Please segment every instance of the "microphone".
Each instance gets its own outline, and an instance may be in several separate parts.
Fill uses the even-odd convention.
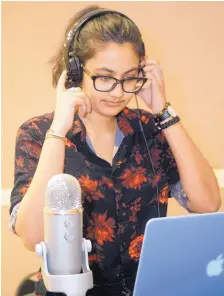
[[[81,188],[77,179],[67,174],[60,174],[52,177],[48,183],[47,188],[46,201],[44,211],[44,240],[46,244],[48,253],[47,259],[49,274],[64,275],[80,273],[82,264],[81,260],[82,254],[82,231],[83,211],[81,201]]]
[[[91,242],[87,240],[83,239],[83,212],[81,196],[81,188],[79,183],[75,177],[67,174],[59,174],[52,177],[49,181],[47,187],[46,198],[44,212],[44,241],[36,246],[36,254],[42,258],[42,270],[44,283],[48,291],[57,292],[62,292],[68,295],[81,296],[86,295],[87,290],[93,287],[93,282],[92,273],[89,268],[88,261],[88,254],[91,250]]]

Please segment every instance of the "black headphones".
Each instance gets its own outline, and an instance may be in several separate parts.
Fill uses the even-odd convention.
[[[90,12],[86,14],[77,21],[74,26],[69,32],[66,39],[64,44],[65,50],[65,54],[63,58],[63,61],[67,70],[67,73],[66,88],[76,87],[80,87],[83,77],[83,72],[79,58],[75,55],[74,51],[73,44],[76,44],[79,34],[84,25],[90,20],[100,15],[104,15],[108,13],[115,13],[127,18],[128,19],[134,24],[138,31],[141,37],[141,34],[138,28],[132,20],[124,14],[117,11],[105,9],[101,8],[103,9],[98,9]],[[144,51],[145,51],[145,47],[143,41],[142,42],[142,46]]]

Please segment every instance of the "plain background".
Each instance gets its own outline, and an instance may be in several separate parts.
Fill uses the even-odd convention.
[[[28,119],[34,116],[53,111],[55,102],[55,91],[51,85],[51,69],[48,61],[55,52],[63,37],[63,33],[66,25],[75,12],[91,4],[98,4],[104,7],[120,11],[128,15],[140,27],[146,47],[148,57],[159,61],[164,69],[167,97],[178,112],[186,129],[214,169],[224,169],[224,139],[223,134],[224,118],[223,114],[224,108],[224,3],[220,2],[59,2],[2,2],[2,9],[2,153],[2,189],[12,188],[13,182],[15,138],[19,126]],[[15,295],[15,289],[25,275],[38,269],[39,261],[35,254],[25,250],[20,240],[9,232],[7,228],[8,218],[8,206],[3,206],[2,213],[2,296]],[[186,212],[173,201],[169,205],[169,215],[182,215]],[[134,102],[129,105],[134,108]]]

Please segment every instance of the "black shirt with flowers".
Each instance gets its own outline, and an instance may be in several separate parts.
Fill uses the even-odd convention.
[[[151,163],[140,127],[137,111],[125,107],[117,116],[117,123],[121,131],[125,136],[114,156],[112,166],[106,161],[98,157],[90,148],[86,141],[86,130],[79,116],[75,115],[72,129],[68,131],[64,167],[64,173],[70,174],[77,178],[82,188],[82,198],[84,211],[83,218],[83,234],[86,239],[90,239],[92,243],[92,251],[89,255],[90,268],[93,272],[95,287],[86,295],[132,295],[133,287],[141,249],[145,226],[149,219],[158,217],[159,213],[161,217],[166,216],[168,200],[172,186],[180,180],[175,160],[163,133],[157,129],[151,113],[140,109],[140,117],[144,130],[156,174],[154,177]],[[53,118],[53,112],[33,118],[22,125],[19,130],[16,141],[15,166],[15,182],[11,197],[10,213],[14,206],[21,201],[31,182],[36,169],[46,132],[50,128]],[[55,295],[47,293],[39,272],[36,295]],[[158,183],[159,197],[157,193],[157,187]]]

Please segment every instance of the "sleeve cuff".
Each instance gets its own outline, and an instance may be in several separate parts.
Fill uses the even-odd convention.
[[[14,206],[10,216],[9,225],[9,227],[14,234],[16,234],[15,227],[17,216],[19,207],[20,207],[21,202],[18,203]]]

